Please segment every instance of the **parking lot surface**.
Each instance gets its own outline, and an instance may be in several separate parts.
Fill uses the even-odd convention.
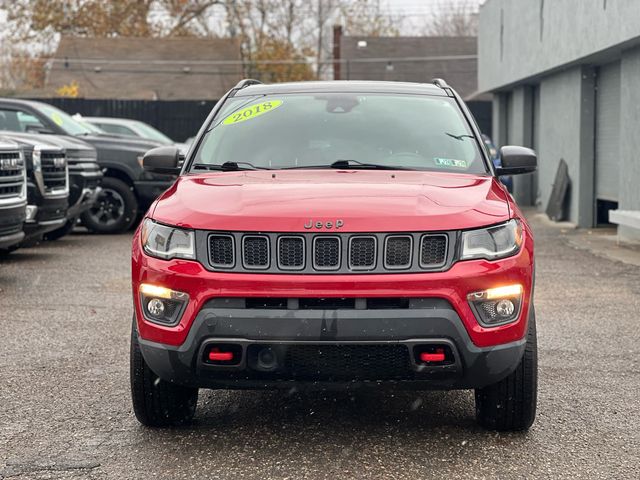
[[[0,479],[89,478],[262,478],[637,478],[640,469],[640,267],[612,261],[569,246],[557,229],[534,220],[537,261],[536,304],[540,352],[539,405],[537,421],[527,434],[500,434],[484,431],[474,424],[473,392],[369,392],[355,393],[241,392],[201,392],[195,426],[157,431],[141,427],[134,418],[129,395],[128,354],[132,311],[129,277],[130,235],[98,236],[79,233],[37,248],[20,250],[0,263]]]

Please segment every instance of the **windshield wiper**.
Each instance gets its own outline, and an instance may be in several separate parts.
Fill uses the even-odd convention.
[[[364,163],[356,160],[350,159],[340,159],[333,162],[330,166],[330,168],[339,169],[369,169],[392,170],[412,170],[409,168],[405,167],[384,165],[368,163]]]
[[[220,171],[232,171],[255,170],[272,170],[269,168],[256,166],[248,162],[240,162],[228,161],[221,164],[211,164],[197,163],[192,166],[193,169],[200,169]],[[247,167],[240,166],[242,165]]]
[[[446,135],[457,140],[459,140],[461,141],[466,138],[472,139],[476,138],[472,135],[466,134],[459,135],[455,135],[451,133],[447,132],[445,132]]]
[[[376,164],[366,163],[351,159],[339,159],[330,164],[318,165],[307,165],[281,168],[284,170],[303,169],[365,169],[394,170],[416,170],[411,168],[399,166],[393,166]]]

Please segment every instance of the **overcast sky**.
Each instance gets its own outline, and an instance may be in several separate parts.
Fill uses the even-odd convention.
[[[465,5],[472,6],[478,5],[484,2],[484,0],[381,0],[384,12],[396,16],[402,17],[404,30],[403,34],[419,34],[424,32],[425,25],[429,23],[430,18],[443,10],[452,9]]]
[[[463,4],[480,4],[484,0],[382,0],[382,3],[387,5],[392,11],[396,12],[422,14],[428,14],[433,11],[434,8],[448,8]]]

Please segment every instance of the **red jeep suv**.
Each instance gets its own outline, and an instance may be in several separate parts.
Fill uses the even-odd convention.
[[[502,147],[500,169],[494,168],[472,116],[461,98],[441,79],[429,84],[370,82],[317,82],[268,85],[244,79],[218,102],[204,124],[185,159],[175,147],[160,147],[147,153],[142,163],[150,173],[179,173],[177,181],[150,208],[132,240],[132,285],[135,310],[132,332],[131,379],[134,412],[141,423],[150,426],[180,425],[193,419],[199,389],[348,388],[475,389],[476,415],[480,425],[497,430],[529,429],[535,417],[537,382],[536,329],[533,302],[534,273],[533,238],[527,222],[498,177],[535,171],[536,153],[522,147]]]

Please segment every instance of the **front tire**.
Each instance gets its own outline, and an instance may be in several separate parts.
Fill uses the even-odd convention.
[[[514,372],[500,382],[475,390],[476,412],[476,418],[479,424],[490,430],[505,431],[513,431],[528,430],[535,420],[537,400],[537,340],[535,316],[535,312],[532,305],[531,310],[525,351],[521,360]]]
[[[137,219],[138,211],[138,202],[131,186],[118,178],[110,177],[103,177],[101,185],[102,189],[92,207],[81,215],[82,222],[89,230],[97,233],[108,234],[122,233],[128,230]]]
[[[198,397],[198,389],[174,384],[161,379],[151,370],[145,361],[141,352],[134,320],[131,337],[130,366],[130,375],[131,389],[134,413],[140,423],[149,427],[163,427],[185,425],[191,422],[194,416]]]

